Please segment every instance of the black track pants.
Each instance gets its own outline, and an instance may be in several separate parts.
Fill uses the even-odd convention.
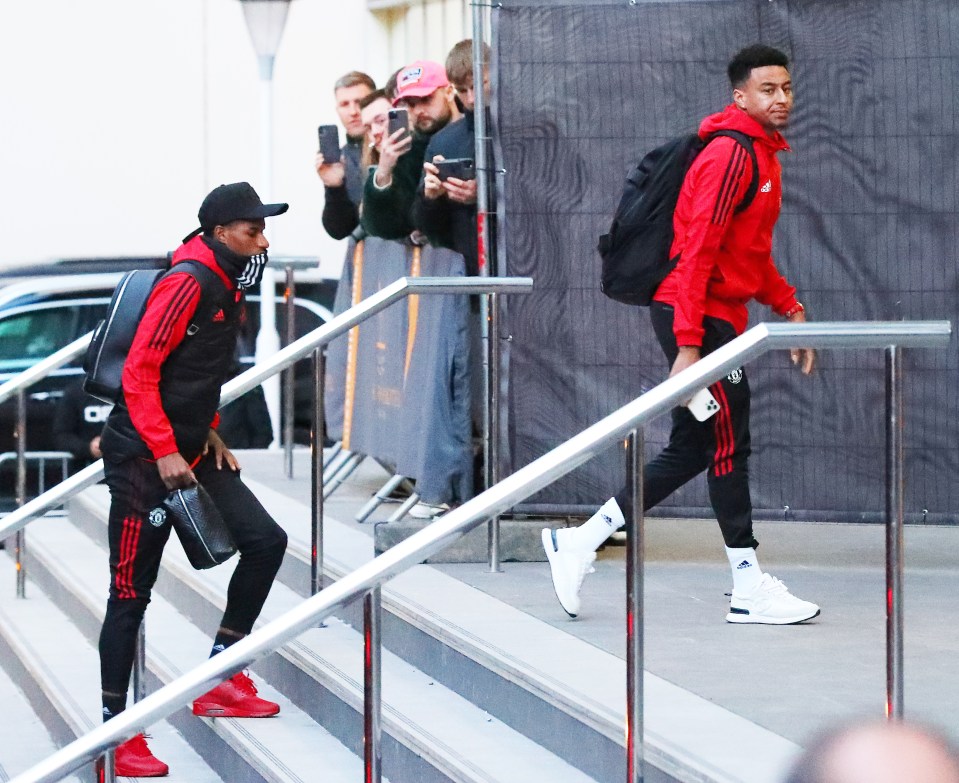
[[[706,469],[710,500],[726,545],[731,548],[754,547],[758,545],[753,535],[751,501],[748,482],[748,458],[751,451],[749,425],[750,390],[744,369],[740,368],[711,386],[710,390],[720,406],[720,411],[704,422],[699,422],[684,406],[672,410],[672,427],[668,444],[655,458],[644,466],[644,506],[647,511]],[[679,352],[673,332],[673,307],[654,301],[650,308],[651,321],[658,340],[671,367]],[[737,337],[731,323],[706,316],[703,323],[705,331],[702,346],[704,356]],[[615,496],[630,525],[632,506],[629,488],[625,487]]]
[[[154,463],[139,458],[118,463],[105,461],[105,474],[112,498],[109,521],[110,565],[111,582],[106,614],[99,639],[102,689],[112,693],[126,693],[132,669],[137,631],[158,574],[162,553],[171,531],[170,522],[161,514],[150,514],[168,495]],[[196,477],[216,504],[238,547],[239,559],[228,588],[227,605],[220,625],[241,635],[249,634],[261,610],[283,558],[287,541],[286,533],[269,515],[236,473],[226,467],[218,471],[212,452],[193,468]]]

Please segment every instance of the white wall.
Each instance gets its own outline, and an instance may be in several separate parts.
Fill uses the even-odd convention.
[[[0,3],[0,246],[0,268],[64,257],[163,254],[196,226],[196,211],[205,193],[222,182],[247,179],[267,198],[260,170],[260,82],[240,3],[236,0],[35,0]],[[291,202],[290,213],[270,221],[269,233],[275,254],[320,256],[325,274],[337,276],[342,260],[342,244],[329,239],[321,227],[322,188],[312,167],[318,124],[335,122],[331,85],[340,74],[353,69],[367,70],[380,84],[398,66],[424,55],[442,61],[449,46],[470,33],[467,0],[418,0],[371,12],[363,0],[293,0],[274,75],[273,198]]]

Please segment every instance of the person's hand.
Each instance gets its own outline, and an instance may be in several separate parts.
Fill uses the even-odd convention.
[[[326,188],[342,186],[345,181],[345,165],[340,161],[327,163],[322,153],[318,152],[315,159],[315,166],[317,173]]]
[[[677,357],[673,364],[668,377],[673,377],[681,372],[691,366],[701,358],[701,348],[697,346],[683,346],[679,348]]]
[[[198,483],[194,474],[187,462],[178,451],[155,460],[161,479],[168,490],[184,489],[194,486]]]
[[[410,150],[412,143],[412,136],[408,130],[400,128],[383,140],[380,146],[380,157],[375,176],[375,181],[378,186],[385,187],[391,183],[392,173],[400,157]]]
[[[790,357],[793,364],[799,367],[804,375],[809,375],[814,371],[816,357],[814,349],[810,348],[795,348],[790,350]],[[806,323],[805,310],[799,310],[787,319],[790,323]]]
[[[98,459],[102,456],[102,452],[100,448],[100,436],[98,435],[91,439],[89,446],[89,452],[93,458]]]
[[[670,378],[678,374],[698,361],[701,357],[701,348],[697,346],[683,346],[679,348],[677,357],[672,366],[669,375]],[[689,403],[689,399],[685,399],[681,404],[683,407]]]
[[[434,200],[447,194],[442,181],[439,177],[439,170],[434,164],[445,159],[443,155],[435,155],[432,162],[424,162],[423,166],[425,174],[424,179],[424,197],[430,200]]]
[[[459,204],[470,205],[475,204],[477,199],[476,193],[477,189],[477,185],[475,180],[462,180],[457,178],[449,177],[443,184],[449,199]]]
[[[224,461],[234,471],[239,471],[240,467],[239,462],[228,448],[215,430],[211,429],[208,436],[203,452],[204,456],[213,448],[217,469],[222,469]]]

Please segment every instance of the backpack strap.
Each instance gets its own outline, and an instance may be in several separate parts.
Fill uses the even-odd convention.
[[[187,336],[195,334],[199,327],[196,321],[201,321],[205,315],[217,312],[227,300],[227,291],[220,278],[216,273],[201,262],[195,259],[184,259],[162,275],[160,279],[178,273],[184,273],[193,277],[201,287],[201,298],[200,305],[194,315],[194,322],[188,327]]]
[[[734,209],[735,214],[740,213],[750,206],[758,192],[759,182],[759,167],[752,138],[746,134],[736,130],[721,130],[711,134],[707,143],[720,136],[732,138],[747,150],[752,162],[752,177],[748,188],[742,200]]]

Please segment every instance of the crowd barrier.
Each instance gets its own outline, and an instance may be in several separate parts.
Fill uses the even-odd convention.
[[[471,420],[471,383],[479,358],[471,355],[469,298],[461,295],[413,296],[404,305],[388,308],[331,343],[327,352],[326,395],[326,421],[328,436],[341,441],[344,450],[369,456],[392,467],[394,472],[416,480],[417,493],[423,502],[433,504],[470,499],[473,489],[473,458]],[[466,272],[462,256],[448,250],[370,237],[358,242],[350,240],[334,308],[338,314],[401,277],[464,277]]]

